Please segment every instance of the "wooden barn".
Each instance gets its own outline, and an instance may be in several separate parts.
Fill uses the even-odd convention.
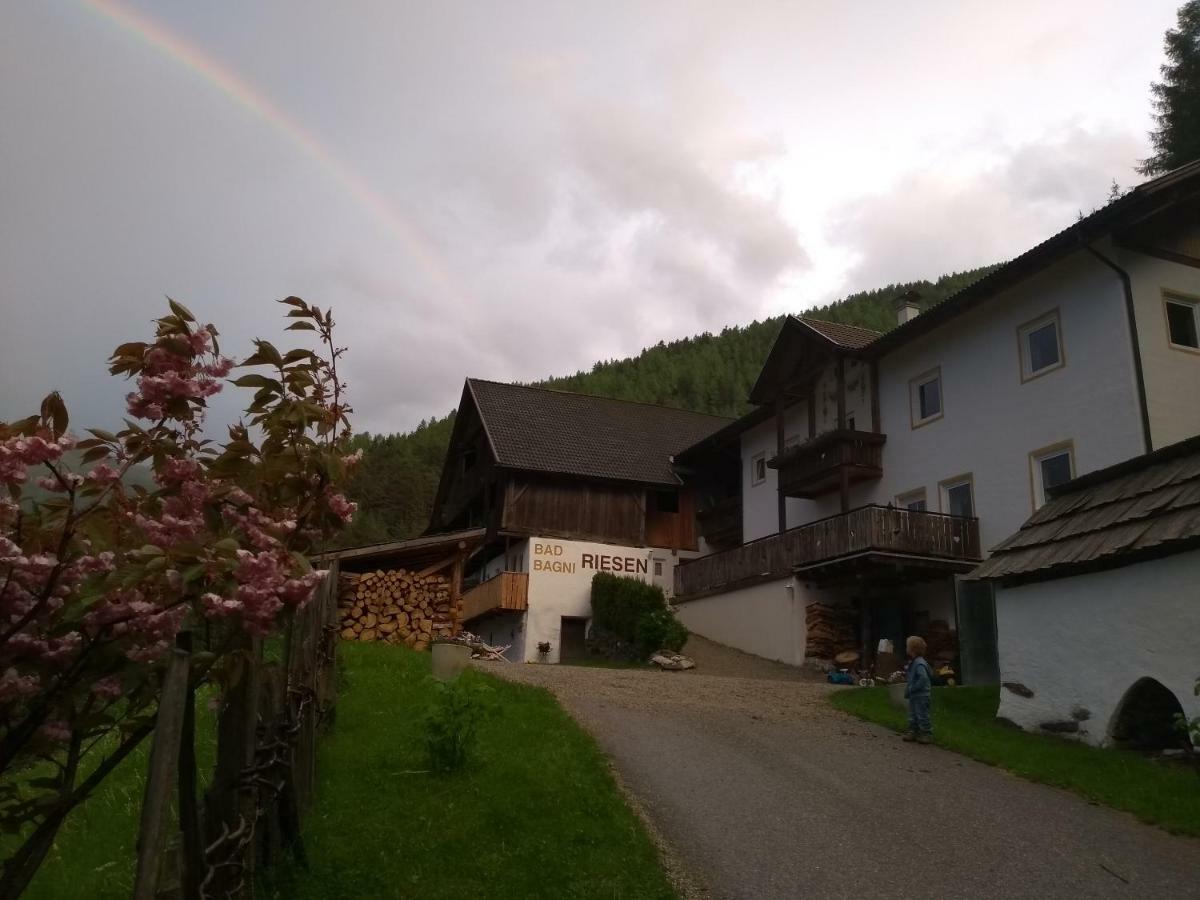
[[[466,380],[436,497],[429,535],[482,530],[482,541],[467,563],[463,613],[467,626],[494,644],[508,645],[510,659],[552,661],[581,652],[590,616],[590,580],[596,571],[613,571],[659,584],[670,595],[675,563],[702,551],[696,516],[698,488],[680,476],[673,456],[730,423],[728,419],[646,404],[474,379]]]

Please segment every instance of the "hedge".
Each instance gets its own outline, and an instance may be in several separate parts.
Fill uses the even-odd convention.
[[[610,633],[622,640],[636,645],[644,657],[660,649],[666,649],[678,652],[687,641],[688,632],[668,608],[665,596],[661,588],[639,580],[605,573],[598,573],[593,577],[591,594],[594,627]]]

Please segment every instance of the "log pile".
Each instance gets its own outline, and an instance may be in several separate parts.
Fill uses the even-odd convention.
[[[434,637],[451,635],[462,609],[452,610],[453,599],[450,580],[441,574],[431,574],[395,569],[361,573],[343,573],[340,580],[338,607],[342,639],[367,642],[378,641],[406,645],[417,650],[426,650]]]
[[[808,605],[806,609],[807,634],[806,639],[806,657],[828,660],[833,659],[838,653],[856,650],[859,642],[858,629],[858,616],[856,610],[849,606],[835,606],[815,602]]]

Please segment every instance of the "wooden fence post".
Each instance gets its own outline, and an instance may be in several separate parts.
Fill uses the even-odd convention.
[[[166,833],[170,812],[170,801],[176,765],[179,758],[189,680],[189,653],[177,648],[171,651],[165,674],[155,722],[155,729],[139,829],[135,882],[133,900],[153,900],[157,890],[160,865],[166,842]]]
[[[229,690],[218,721],[217,759],[212,784],[207,795],[208,810],[207,823],[209,845],[206,851],[208,871],[203,889],[207,895],[220,897],[239,896],[253,883],[254,861],[254,832],[257,813],[257,791],[245,783],[255,764],[262,658],[262,643],[259,637],[243,637],[237,652],[242,655],[240,677]]]

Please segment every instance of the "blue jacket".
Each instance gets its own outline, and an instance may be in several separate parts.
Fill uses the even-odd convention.
[[[917,657],[910,662],[907,671],[907,683],[905,693],[905,698],[916,696],[929,696],[931,692],[931,669],[924,657]]]

